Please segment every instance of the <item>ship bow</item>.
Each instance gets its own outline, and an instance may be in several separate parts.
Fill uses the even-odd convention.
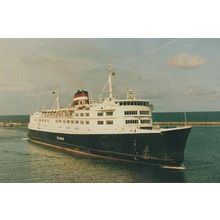
[[[172,128],[164,129],[162,132],[162,136],[163,136],[166,154],[166,155],[168,158],[173,160],[175,165],[180,165],[183,163],[184,159],[184,153],[187,140],[189,134],[191,129],[191,127],[183,127],[181,128]]]

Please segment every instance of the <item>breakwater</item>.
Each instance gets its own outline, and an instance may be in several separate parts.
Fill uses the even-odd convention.
[[[29,124],[26,123],[20,122],[0,122],[0,127],[25,127]]]

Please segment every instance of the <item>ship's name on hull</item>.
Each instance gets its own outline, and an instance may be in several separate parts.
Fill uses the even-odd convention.
[[[56,136],[56,139],[59,140],[64,141],[64,137]]]

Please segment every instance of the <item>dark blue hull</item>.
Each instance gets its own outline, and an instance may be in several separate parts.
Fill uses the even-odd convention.
[[[39,143],[44,144],[70,152],[84,156],[95,157],[113,160],[123,160],[149,164],[173,166],[177,167],[182,166],[184,158],[184,152],[187,139],[191,128],[188,127],[180,129],[164,131],[160,133],[132,134],[64,134],[41,131],[33,130],[29,129],[28,135],[30,140]]]

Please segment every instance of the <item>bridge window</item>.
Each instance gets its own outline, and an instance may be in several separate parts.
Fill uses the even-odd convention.
[[[140,111],[140,115],[149,115],[151,113],[148,111]]]
[[[119,105],[129,105],[127,106],[133,105],[148,106],[149,104],[149,102],[139,101],[131,101],[127,102],[123,101],[125,102],[119,102]]]
[[[126,122],[125,120],[126,124],[138,124],[138,120],[126,120]]]
[[[137,111],[125,111],[124,114],[127,115],[137,115]]]

